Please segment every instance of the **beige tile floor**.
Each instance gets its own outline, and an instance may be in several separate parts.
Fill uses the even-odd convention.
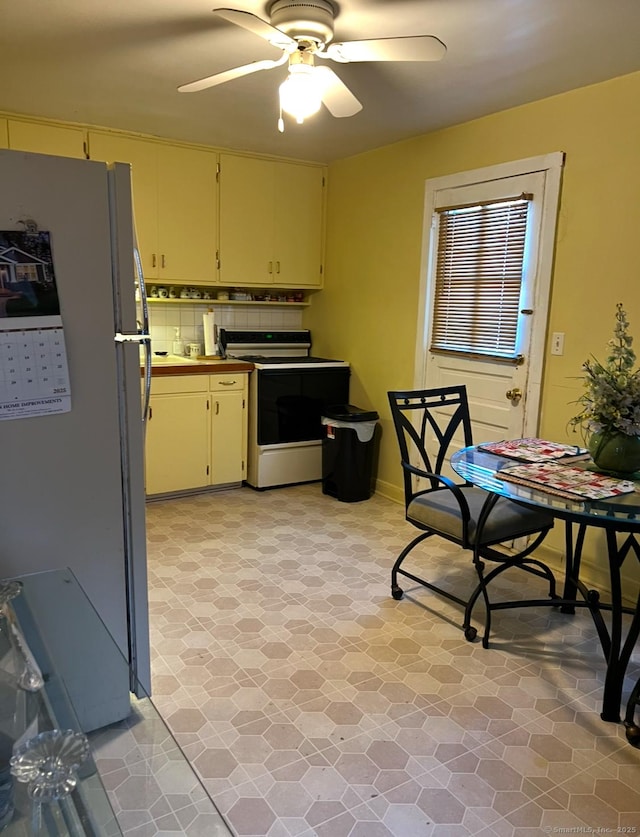
[[[640,833],[640,751],[628,745],[622,725],[603,722],[598,715],[604,664],[588,612],[567,616],[549,608],[502,611],[495,614],[491,649],[463,639],[458,608],[424,589],[408,588],[404,599],[396,603],[389,594],[390,564],[414,531],[403,519],[403,508],[378,496],[361,503],[345,504],[323,495],[319,484],[257,492],[246,489],[148,504],[150,602],[153,655],[154,701],[233,832],[244,837],[459,837],[526,837],[557,833]],[[468,560],[449,544],[436,540],[420,548],[419,559],[432,565],[432,573],[462,591],[474,581]],[[517,573],[499,589],[512,598],[525,588],[530,595],[537,580]],[[640,673],[640,657],[635,656],[629,672],[634,681]]]

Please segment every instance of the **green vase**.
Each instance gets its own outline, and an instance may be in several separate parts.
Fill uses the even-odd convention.
[[[588,450],[598,470],[617,475],[628,476],[640,469],[640,437],[628,435],[618,431],[604,431],[595,432],[590,438],[588,444]]]

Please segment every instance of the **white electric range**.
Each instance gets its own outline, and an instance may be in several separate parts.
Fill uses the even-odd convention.
[[[346,361],[315,357],[310,354],[311,335],[309,330],[291,330],[277,329],[263,330],[218,328],[218,343],[223,357],[240,359],[253,363],[256,370],[250,375],[249,401],[247,484],[255,488],[262,489],[322,479],[322,440],[325,430],[321,422],[322,413],[329,407],[348,403],[350,367]]]

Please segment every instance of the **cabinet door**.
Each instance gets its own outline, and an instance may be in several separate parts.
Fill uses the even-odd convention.
[[[7,120],[3,118],[0,121],[0,148],[8,148],[8,133]]]
[[[76,158],[85,158],[85,135],[83,129],[79,128],[51,125],[43,123],[34,123],[15,120],[8,120],[9,147],[16,150]]]
[[[273,250],[275,258],[275,271],[274,282],[277,286],[298,288],[309,287],[320,287],[322,282],[324,174],[322,168],[285,163],[275,163],[275,238]]]
[[[206,486],[209,482],[209,426],[208,396],[203,393],[182,393],[177,395],[155,396],[150,399],[150,418],[147,426],[146,443],[146,494],[152,495]]]
[[[191,284],[213,284],[217,279],[217,265],[216,258],[217,244],[216,153],[207,151],[160,144],[158,148],[158,208],[159,278],[168,281],[182,281]]]
[[[158,233],[158,179],[157,175],[158,145],[151,142],[113,134],[103,134],[99,132],[89,132],[89,151],[91,159],[107,162],[125,162],[131,164],[132,170],[133,205],[137,237],[146,279],[158,278],[159,264]]]
[[[273,222],[274,218],[273,209],[274,170],[272,161],[222,154],[220,160],[220,218],[219,223],[220,283],[227,286],[263,286],[274,283]]]
[[[211,485],[241,482],[243,478],[243,447],[244,437],[243,430],[245,422],[244,395],[242,391],[211,392],[212,435],[211,470]]]

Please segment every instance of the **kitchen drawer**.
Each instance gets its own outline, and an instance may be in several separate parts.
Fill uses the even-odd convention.
[[[209,375],[209,390],[215,392],[232,391],[243,390],[246,385],[246,374],[242,373],[224,373],[226,374]]]
[[[151,388],[151,396],[159,395],[185,393],[208,392],[208,388],[207,375],[176,375],[174,376],[152,377]]]

